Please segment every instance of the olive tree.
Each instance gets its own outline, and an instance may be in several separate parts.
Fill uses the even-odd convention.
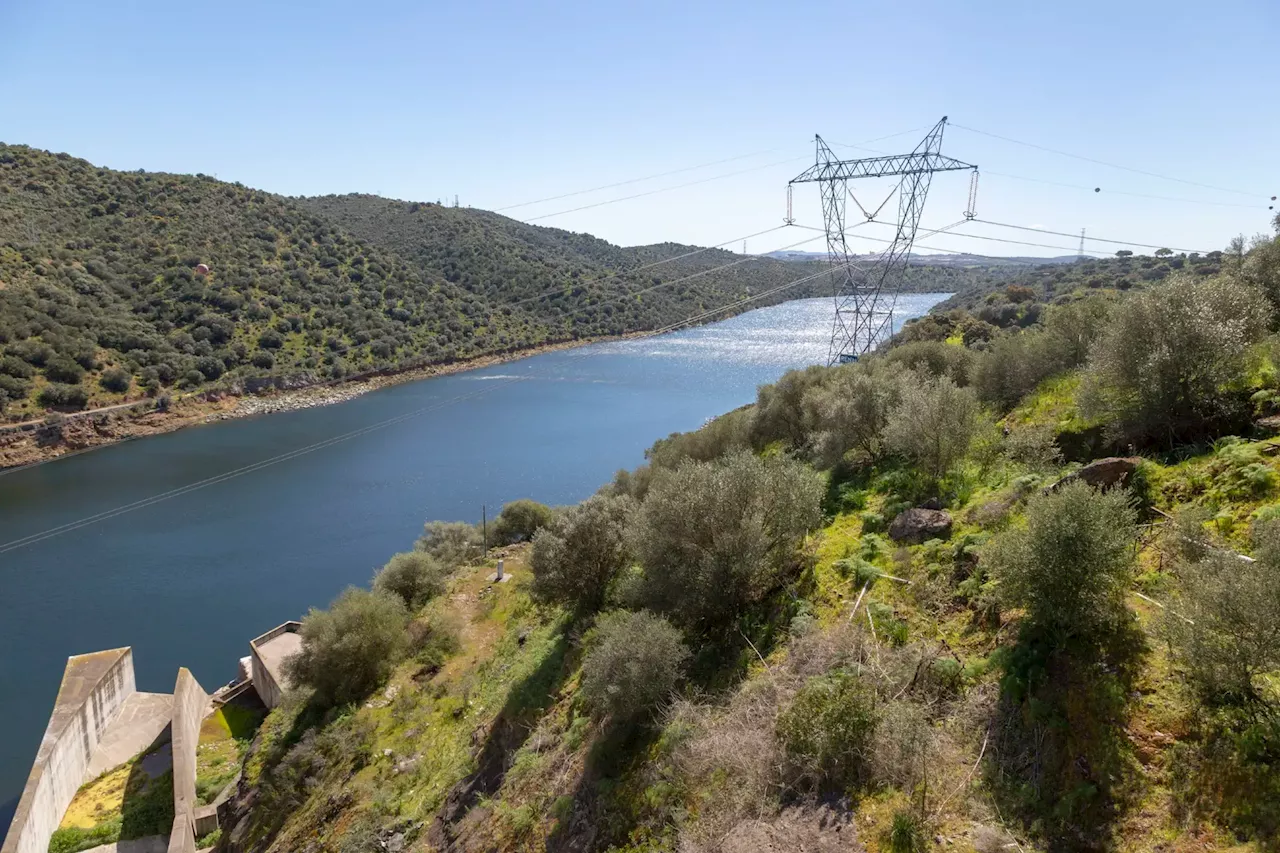
[[[384,682],[406,650],[408,613],[401,599],[391,594],[350,587],[336,599],[328,610],[312,609],[303,620],[300,630],[301,644],[299,651],[285,661],[286,676],[294,684],[312,687],[316,700],[327,705],[339,705],[363,699]]]
[[[635,501],[628,496],[596,495],[564,512],[534,535],[530,564],[534,577],[532,594],[541,601],[569,604],[586,611],[595,611],[603,604],[611,582],[631,562],[627,537],[627,527],[636,507]]]
[[[882,452],[882,436],[890,412],[900,399],[903,386],[918,381],[913,373],[900,365],[879,359],[834,368],[828,382],[810,388],[802,399],[802,406],[812,448],[821,466],[832,467],[852,450],[869,459],[875,460]]]
[[[632,545],[644,572],[640,594],[655,611],[668,615],[680,626],[698,630],[716,630],[770,592],[797,562],[797,549],[806,534],[820,523],[823,487],[817,475],[803,464],[785,457],[762,459],[745,451],[706,463],[687,462],[675,470],[657,472],[632,527]]]
[[[906,458],[933,482],[939,481],[967,455],[983,424],[983,413],[974,394],[970,389],[957,387],[949,378],[943,376],[906,386],[897,405],[889,413],[884,430],[884,440],[888,449]]]
[[[1081,401],[1086,414],[1107,420],[1116,436],[1135,441],[1160,438],[1171,444],[1187,432],[1194,433],[1231,413],[1232,386],[1245,376],[1247,351],[1266,334],[1271,312],[1265,298],[1254,288],[1236,278],[1223,275],[1203,279],[1180,273],[1152,289],[1133,294],[1115,309],[1091,359],[1089,382]]]
[[[983,549],[982,562],[997,582],[999,594],[1010,606],[1025,608],[1029,621],[1057,646],[1062,646],[1073,637],[1106,633],[1119,624],[1126,614],[1124,595],[1132,579],[1137,518],[1128,493],[1120,488],[1102,492],[1076,480],[1052,492],[1035,496],[1027,504],[1024,523],[998,535]]]
[[[424,534],[415,542],[415,549],[426,552],[448,568],[452,569],[478,558],[482,552],[482,541],[481,532],[473,525],[462,522],[429,521],[424,526]]]
[[[645,715],[665,702],[675,689],[689,654],[679,632],[664,619],[646,611],[633,612],[616,611],[602,615],[585,639],[586,651],[582,667],[581,696],[591,716],[619,721]]]
[[[1254,534],[1256,559],[1250,562],[1230,553],[1206,547],[1199,549],[1199,559],[1188,559],[1178,566],[1179,589],[1175,612],[1166,614],[1165,628],[1201,697],[1214,703],[1255,699],[1259,693],[1259,677],[1280,668],[1280,522],[1272,521],[1260,525]]]
[[[421,551],[413,551],[394,555],[375,576],[372,584],[375,591],[386,592],[396,595],[411,609],[416,609],[445,590],[448,569],[428,553]]]
[[[554,515],[553,509],[543,504],[529,499],[520,499],[504,505],[493,526],[493,539],[496,544],[509,544],[531,540],[538,529],[548,526]]]

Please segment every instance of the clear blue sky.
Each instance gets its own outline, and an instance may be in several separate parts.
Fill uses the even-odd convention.
[[[285,194],[372,192],[408,199],[461,198],[462,203],[489,209],[745,154],[756,156],[610,190],[508,211],[521,219],[745,169],[748,173],[539,221],[629,244],[672,240],[710,244],[780,224],[786,182],[811,159],[813,133],[848,144],[932,124],[945,113],[958,124],[1145,170],[1251,193],[1252,197],[1164,181],[1072,160],[954,128],[947,132],[946,153],[984,167],[978,213],[996,220],[1195,249],[1219,248],[1231,235],[1268,229],[1267,197],[1280,193],[1280,4],[1273,0],[1042,3],[1032,2],[663,2],[315,2],[293,5],[235,0],[217,3],[0,0],[0,140],[70,153],[113,168],[207,173]],[[957,220],[964,206],[966,175],[939,175],[923,221],[936,227]],[[924,244],[1006,254],[1056,252],[939,236]],[[797,194],[796,215],[804,223],[821,224],[815,187]],[[811,236],[794,230],[753,239],[749,251],[764,251]],[[995,172],[1103,189],[1100,193],[1003,177]],[[885,150],[910,149],[913,134],[872,145]],[[1121,191],[1220,203],[1215,205],[1135,198]],[[1015,233],[973,224],[968,233],[1018,237]],[[1074,247],[1074,239],[1027,236],[1031,240]]]

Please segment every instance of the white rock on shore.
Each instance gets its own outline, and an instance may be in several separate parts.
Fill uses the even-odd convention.
[[[349,401],[371,390],[372,386],[367,383],[357,383],[338,387],[323,389],[314,389],[290,392],[268,397],[247,397],[240,400],[234,409],[220,416],[220,419],[227,419],[268,414],[325,406]]]

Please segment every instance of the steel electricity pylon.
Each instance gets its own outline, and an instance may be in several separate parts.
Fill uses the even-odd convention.
[[[788,221],[791,221],[790,201],[793,184],[815,182],[820,186],[835,305],[835,312],[828,364],[854,361],[892,333],[892,316],[934,171],[972,170],[973,174],[967,218],[972,218],[978,167],[941,155],[940,149],[947,118],[943,116],[911,153],[841,161],[820,136],[816,136],[816,164],[788,183]],[[899,200],[895,235],[883,252],[863,265],[853,261],[846,239],[846,204],[851,197],[869,222],[874,220],[896,192]],[[848,183],[856,179],[901,176],[896,186],[874,212],[866,210],[853,194]]]

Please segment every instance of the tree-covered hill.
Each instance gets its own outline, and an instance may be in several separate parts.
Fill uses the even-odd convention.
[[[504,311],[446,281],[425,277],[410,263],[355,238],[283,198],[201,176],[119,172],[97,168],[84,161],[18,146],[0,146],[0,383],[7,405],[21,414],[56,407],[72,409],[169,387],[198,388],[231,375],[302,373],[331,378],[413,356],[440,359],[462,358],[495,347],[516,347],[540,341],[545,332],[519,311]]]
[[[696,250],[675,244],[625,249],[586,235],[530,226],[491,213],[396,202],[369,196],[295,200],[200,176],[114,171],[62,154],[0,143],[0,414],[12,421],[189,390],[240,389],[249,380],[287,381],[290,385],[523,349],[546,343],[659,328],[783,285],[820,268],[711,250],[629,275],[625,271]],[[750,302],[750,307],[824,292],[822,280]]]
[[[497,304],[516,302],[540,321],[564,335],[589,336],[660,327],[703,309],[728,303],[822,270],[820,262],[796,264],[674,243],[622,248],[590,235],[526,224],[489,211],[394,200],[370,195],[353,194],[300,199],[298,204],[353,234],[417,264],[423,274],[444,279]],[[820,279],[779,295],[788,298],[825,294],[826,285]],[[661,261],[669,262],[631,274],[626,272]],[[632,298],[643,290],[643,299]]]

